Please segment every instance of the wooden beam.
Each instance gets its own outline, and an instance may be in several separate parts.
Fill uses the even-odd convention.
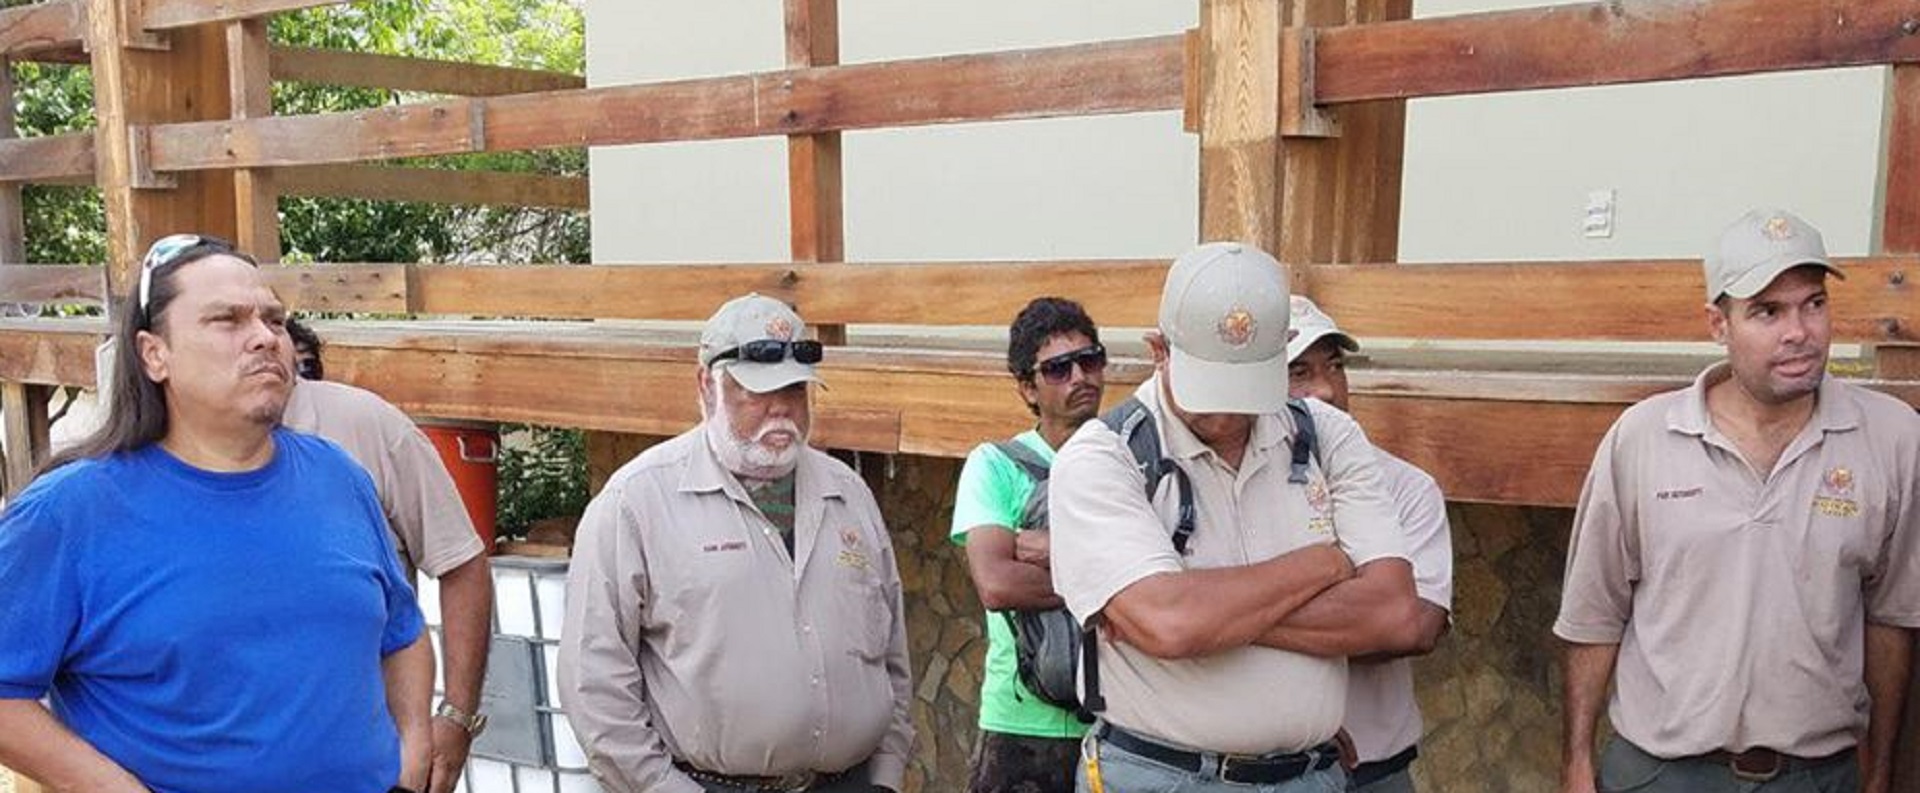
[[[1203,0],[1201,10],[1200,240],[1237,240],[1279,255],[1280,248],[1278,217],[1281,196],[1279,106],[1280,54],[1282,11],[1280,0]]]
[[[265,17],[278,13],[345,3],[351,0],[141,0],[139,11],[139,24],[142,29],[155,31],[191,27],[207,23],[221,23]]]
[[[209,233],[231,239],[237,236],[232,179],[226,175],[181,174],[167,190],[146,189],[144,136],[137,131],[155,124],[230,116],[230,98],[227,86],[226,49],[222,31],[214,27],[177,30],[169,35],[169,50],[150,50],[128,46],[141,32],[130,27],[121,4],[134,0],[91,0],[89,16],[96,117],[96,172],[107,212],[110,292],[126,294],[146,245],[164,234],[185,231]]]
[[[485,140],[483,106],[475,100],[459,99],[352,112],[173,124],[155,127],[150,132],[150,161],[155,171],[182,171],[375,161],[395,158],[482,152]]]
[[[262,271],[270,285],[291,310],[315,312],[354,312],[401,314],[407,311],[408,266],[395,264],[370,264],[366,265],[294,266],[262,266]]]
[[[272,108],[269,47],[266,20],[257,18],[230,22],[225,24],[229,93],[233,119],[240,120],[271,117]],[[274,174],[267,169],[247,168],[233,171],[233,187],[236,203],[237,245],[261,262],[278,262],[281,257],[280,227]]]
[[[407,105],[360,112],[170,125],[152,130],[152,165],[158,171],[320,164],[430,155],[818,133],[839,130],[1170,110],[1181,106],[1180,39],[1179,35],[1112,42],[615,87]]]
[[[1338,111],[1322,113],[1310,107],[1312,68],[1304,50],[1317,39],[1316,29],[1345,24],[1347,4],[1344,0],[1291,0],[1287,3],[1282,34],[1279,82],[1282,139],[1279,152],[1276,247],[1266,248],[1288,267],[1293,293],[1313,296],[1316,265],[1335,261],[1335,243],[1339,230],[1348,221],[1334,211],[1338,194],[1339,140],[1333,137],[1339,127]]]
[[[1080,299],[1091,314],[1106,324],[1153,324],[1166,263],[1155,261],[1090,261],[1036,264],[1030,263],[784,265],[600,266],[578,265],[457,267],[424,265],[414,268],[409,307],[414,314],[704,320],[726,299],[752,291],[791,301],[812,324],[1002,324],[1034,294],[1060,294]]]
[[[1350,332],[1361,336],[1472,339],[1563,339],[1645,341],[1705,339],[1703,277],[1697,260],[1508,264],[1326,266],[1315,270],[1316,300]],[[1844,259],[1839,264],[1850,275],[1844,280],[1829,280],[1835,341],[1920,341],[1920,289],[1914,284],[1920,261],[1911,256]]]
[[[1905,380],[1920,381],[1920,344],[1912,343],[1887,343],[1873,346],[1872,351],[1875,376],[1880,379],[1889,380]]]
[[[1334,178],[1337,183],[1332,212],[1339,219],[1332,247],[1332,261],[1342,263],[1397,262],[1406,131],[1406,102],[1387,100],[1339,107],[1340,128]],[[1411,18],[1414,0],[1369,0],[1351,5],[1353,15],[1349,21],[1356,24],[1374,24]]]
[[[788,137],[788,174],[791,257],[797,262],[840,262],[845,260],[841,141],[839,132],[822,132]],[[838,65],[838,0],[785,0],[786,61],[790,69]],[[817,337],[827,344],[841,345],[846,343],[845,325],[815,325]]]
[[[0,179],[0,264],[25,262],[25,224],[23,195],[19,184]],[[0,55],[0,147],[16,136],[14,113],[14,77],[9,59]],[[0,156],[0,162],[8,161],[5,156]]]
[[[0,182],[31,183],[68,182],[81,179],[90,180],[95,170],[94,134],[82,132],[20,138],[0,139]]]
[[[455,96],[492,96],[580,89],[587,85],[582,76],[552,72],[368,53],[301,47],[273,47],[270,72],[275,80],[383,89]]]
[[[39,466],[50,454],[48,402],[53,390],[50,386],[13,382],[0,383],[0,417],[4,422],[5,444],[5,477],[6,491],[9,496],[16,494],[30,482]]]
[[[356,165],[293,166],[275,171],[276,186],[285,194],[453,204],[564,208],[585,210],[589,207],[588,179],[527,173]]]
[[[1887,130],[1883,152],[1879,251],[1889,253],[1920,253],[1920,63],[1894,66],[1890,75],[1886,105]]]
[[[15,55],[30,55],[46,51],[72,48],[84,41],[87,24],[86,15],[86,0],[44,0],[33,4],[0,9],[0,58]]]
[[[104,303],[105,291],[105,268],[95,266],[41,264],[0,264],[0,303],[31,303],[99,305]],[[24,259],[22,253],[16,250],[8,255],[16,261]],[[4,241],[0,239],[0,248],[4,248]]]
[[[1317,42],[1316,98],[1321,104],[1702,78],[1767,72],[1920,61],[1920,38],[1905,28],[1916,18],[1912,3],[1901,0],[1716,0],[1712,2],[1663,2],[1659,0],[1610,0],[1337,28],[1322,31]]]

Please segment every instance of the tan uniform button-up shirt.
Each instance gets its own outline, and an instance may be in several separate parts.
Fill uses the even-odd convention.
[[[340,382],[297,381],[281,421],[285,427],[324,438],[339,445],[371,475],[392,536],[405,564],[436,578],[481,555],[485,550],[451,477],[430,441],[404,412],[372,393]]]
[[[1163,572],[1251,565],[1314,543],[1338,542],[1356,565],[1386,557],[1405,558],[1405,543],[1383,483],[1377,453],[1350,417],[1318,401],[1309,401],[1320,443],[1306,486],[1288,483],[1292,421],[1285,414],[1258,416],[1239,470],[1229,468],[1184,425],[1162,411],[1158,378],[1150,378],[1135,394],[1155,416],[1165,454],[1189,473],[1198,523],[1184,557],[1174,550],[1170,534],[1177,506],[1172,475],[1164,478],[1152,503],[1145,494],[1145,480],[1123,440],[1101,421],[1089,421],[1061,449],[1054,465],[1049,494],[1054,585],[1072,613],[1083,622],[1100,613],[1114,596],[1136,581]],[[1102,718],[1131,731],[1190,748],[1245,754],[1304,750],[1330,739],[1342,724],[1348,683],[1346,660],[1320,658],[1253,645],[1198,659],[1164,660],[1104,639],[1098,643],[1101,685],[1108,708]]]
[[[838,772],[868,760],[871,781],[900,789],[912,738],[909,671],[901,588],[890,540],[872,495],[851,469],[817,450],[803,451],[796,473],[795,553],[789,556],[777,531],[714,456],[700,427],[641,454],[618,470],[582,517],[571,565],[558,674],[562,704],[595,774],[611,793],[699,793],[701,787],[672,766],[676,758],[704,771],[732,775],[777,776],[806,771]]]
[[[1801,756],[1820,756],[1847,749],[1868,720],[1864,679],[1864,621],[1920,628],[1920,416],[1898,400],[1829,378],[1820,387],[1813,416],[1763,480],[1709,420],[1705,388],[1729,376],[1725,363],[1709,369],[1688,389],[1653,397],[1629,409],[1604,438],[1589,474],[1572,535],[1557,635],[1574,643],[1620,644],[1610,716],[1617,733],[1654,755],[1668,757],[1761,747]]]
[[[1424,471],[1384,451],[1378,452],[1388,491],[1396,509],[1413,568],[1417,597],[1451,612],[1453,580],[1452,544],[1444,497],[1435,480]],[[1375,762],[1389,758],[1417,744],[1424,728],[1416,699],[1412,661],[1406,657],[1375,663],[1352,663],[1345,725],[1361,762]]]

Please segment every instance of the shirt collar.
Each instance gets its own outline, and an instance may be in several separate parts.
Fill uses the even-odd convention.
[[[712,448],[706,433],[706,427],[703,422],[692,430],[694,448],[689,457],[689,463],[678,488],[680,492],[707,493],[722,491],[737,501],[751,504],[751,498],[737,476],[725,468]],[[804,448],[795,468],[795,488],[796,500],[814,497],[825,498],[844,498],[838,478],[828,475],[817,455]]]
[[[1667,412],[1668,427],[1672,432],[1705,437],[1712,424],[1706,400],[1707,389],[1731,377],[1730,362],[1723,360],[1709,366],[1699,374]],[[1807,426],[1821,432],[1849,431],[1858,427],[1862,416],[1859,406],[1843,392],[1841,385],[1833,375],[1829,374],[1823,377],[1817,392],[1814,412]]]

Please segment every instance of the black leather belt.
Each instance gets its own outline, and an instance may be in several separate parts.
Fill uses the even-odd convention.
[[[676,760],[675,767],[695,780],[750,790],[778,793],[801,793],[837,781],[865,765],[833,772],[806,771],[776,776],[728,775],[705,771]]]
[[[1130,732],[1110,724],[1102,723],[1097,732],[1097,739],[1124,751],[1161,764],[1196,774],[1208,766],[1208,760],[1217,758],[1216,775],[1222,781],[1241,784],[1280,784],[1297,778],[1307,773],[1328,768],[1338,762],[1339,752],[1334,744],[1326,743],[1303,752],[1252,757],[1239,755],[1192,751],[1169,746]]]
[[[1390,757],[1380,760],[1362,763],[1355,767],[1350,773],[1350,789],[1364,787],[1408,768],[1418,755],[1417,745],[1408,748]]]

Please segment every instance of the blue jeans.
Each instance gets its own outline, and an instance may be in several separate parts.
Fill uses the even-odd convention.
[[[1099,741],[1090,732],[1082,744],[1082,757],[1076,772],[1076,793],[1346,793],[1346,772],[1336,763],[1325,769],[1308,772],[1297,778],[1279,784],[1261,785],[1229,783],[1218,779],[1218,759],[1210,757],[1197,773],[1168,766]],[[1088,776],[1089,758],[1096,758],[1102,785],[1098,790],[1090,786]]]

